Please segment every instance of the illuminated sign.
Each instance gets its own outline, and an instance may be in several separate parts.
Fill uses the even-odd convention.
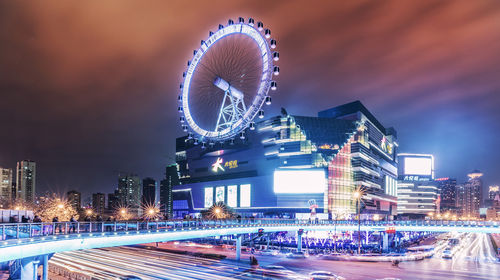
[[[389,140],[388,142],[385,136],[382,138],[380,146],[384,152],[386,152],[392,155],[393,153],[393,144],[389,143]]]
[[[339,149],[339,145],[335,144],[336,145],[324,144],[318,147],[319,149],[328,150],[337,150]]]
[[[441,178],[436,178],[435,181],[445,181],[449,180],[449,177],[445,177]]]
[[[404,157],[404,174],[407,175],[417,175],[430,176],[432,175],[433,161],[432,157],[428,156],[430,157]]]
[[[211,165],[212,167],[212,171],[217,173],[219,171],[225,171],[225,168],[232,169],[236,168],[238,167],[238,163],[237,160],[226,161],[225,164],[222,158],[218,157],[216,161]]]
[[[431,180],[427,177],[422,177],[414,175],[405,175],[403,179],[405,181],[428,181]]]
[[[219,170],[224,171],[226,170],[222,167],[223,159],[221,158],[217,158],[216,162],[212,164],[212,171],[214,172],[218,172]]]
[[[225,162],[224,167],[228,167],[230,169],[236,168],[238,167],[238,163],[237,160],[231,160],[233,161],[229,161]]]
[[[303,170],[278,170],[274,171],[274,192],[277,193],[290,194],[313,193],[323,193],[327,185],[324,169],[308,169]]]

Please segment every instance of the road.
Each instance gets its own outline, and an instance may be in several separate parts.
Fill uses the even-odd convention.
[[[257,256],[261,266],[272,265],[281,265],[294,272],[297,279],[303,279],[312,271],[319,270],[330,271],[349,279],[379,279],[387,277],[404,279],[500,279],[500,264],[496,262],[491,243],[489,237],[485,234],[460,234],[459,238],[461,242],[452,259],[442,259],[442,252],[446,246],[441,246],[433,258],[415,262],[403,262],[397,268],[386,262],[371,263],[365,262],[347,262],[324,260],[314,257],[309,257],[306,262],[302,259],[289,259],[283,256]],[[113,248],[89,250],[56,254],[50,262],[55,264],[64,265],[72,269],[95,274],[97,279],[110,279],[111,275],[135,275],[145,279],[260,279],[245,273],[249,270],[248,255],[243,255],[244,262],[235,262],[234,257],[234,251],[221,251],[214,248],[191,248],[192,250],[216,253],[225,252],[229,259],[220,261],[131,247],[118,247]]]

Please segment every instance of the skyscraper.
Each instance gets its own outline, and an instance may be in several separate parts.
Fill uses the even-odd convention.
[[[96,193],[92,194],[92,205],[95,212],[97,214],[102,216],[104,212],[105,208],[105,194],[101,193]]]
[[[72,190],[67,192],[67,196],[69,204],[76,210],[78,211],[81,207],[81,193],[75,190]]]
[[[36,162],[28,160],[24,160],[17,163],[17,175],[16,175],[17,197],[28,202],[33,202],[35,199],[36,193]]]
[[[116,190],[112,193],[109,193],[108,196],[108,202],[107,207],[110,212],[117,210],[120,205],[120,196],[118,190]]]
[[[0,202],[7,203],[9,203],[12,199],[12,169],[0,168]]]
[[[142,184],[143,192],[142,199],[142,203],[145,205],[151,205],[156,204],[157,199],[156,197],[157,183],[155,179],[148,177],[143,179]]]
[[[180,184],[178,173],[178,164],[173,164],[166,167],[165,179],[161,181],[160,186],[160,201],[164,211],[170,217],[172,217],[173,211],[173,206],[172,187]]]
[[[482,182],[481,178],[483,174],[479,170],[475,170],[468,174],[468,181],[464,183],[457,186],[457,208],[462,216],[468,218],[479,218],[479,210],[482,199]]]
[[[456,191],[457,184],[456,179],[445,177],[447,178],[439,178],[435,179],[438,187],[441,198],[440,207],[440,211],[443,213],[448,211],[452,213],[456,214],[457,210],[456,205],[457,189]]]
[[[139,177],[135,174],[120,174],[118,178],[118,191],[120,203],[123,207],[128,207],[129,213],[138,217],[142,215],[141,206],[142,190],[141,181]]]
[[[494,200],[497,194],[500,194],[500,187],[497,185],[493,186],[489,186],[488,193],[488,199],[493,200]]]

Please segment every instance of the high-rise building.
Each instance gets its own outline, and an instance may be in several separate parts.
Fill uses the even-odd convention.
[[[143,179],[142,184],[142,192],[143,190],[142,197],[142,204],[145,205],[152,205],[156,204],[157,200],[156,196],[157,184],[156,180],[152,178],[148,177]]]
[[[17,189],[17,193],[16,198],[19,198],[28,202],[34,202],[36,194],[36,162],[28,160],[24,160],[17,163],[16,184]]]
[[[481,178],[483,175],[480,171],[475,170],[468,174],[468,181],[464,183],[457,186],[457,209],[461,211],[459,213],[462,217],[469,218],[479,218],[480,214],[479,209],[481,205],[482,197],[482,182]]]
[[[96,193],[92,194],[92,206],[96,214],[102,216],[105,210],[105,194],[101,193]]]
[[[398,154],[398,203],[397,207],[398,215],[413,217],[424,217],[429,214],[434,215],[438,209],[436,203],[438,196],[438,188],[434,179],[434,159],[432,155],[422,154]]]
[[[141,179],[135,174],[120,174],[118,178],[118,190],[119,198],[121,206],[127,207],[129,209],[129,213],[136,216],[136,217],[140,217],[142,213],[141,205],[142,193]]]
[[[120,196],[118,190],[116,190],[112,193],[109,193],[108,196],[108,200],[107,209],[111,212],[112,212],[118,209],[119,206],[120,208]]]
[[[488,191],[488,199],[490,200],[494,200],[496,196],[500,194],[500,187],[497,185],[493,186],[489,186]]]
[[[440,212],[444,213],[449,212],[455,214],[457,213],[456,202],[457,193],[456,186],[457,188],[457,183],[456,179],[446,177],[444,178],[436,178],[435,180],[437,184],[439,190],[440,198]]]
[[[75,190],[72,190],[67,192],[67,196],[69,204],[76,210],[78,211],[81,207],[81,193]]]
[[[165,213],[171,218],[173,214],[173,202],[172,191],[173,187],[180,184],[178,172],[178,164],[167,165],[165,175],[165,179],[160,182],[160,202],[162,206]]]
[[[12,200],[12,179],[13,173],[12,169],[4,168],[0,168],[0,202],[5,203],[10,203]]]

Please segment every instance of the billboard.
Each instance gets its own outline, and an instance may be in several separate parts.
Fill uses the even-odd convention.
[[[292,194],[315,193],[324,193],[327,183],[324,169],[309,169],[305,170],[274,170],[274,192],[280,194]]]
[[[428,176],[432,175],[432,158],[428,157],[405,157],[404,160],[404,168],[405,174],[410,175],[424,175]]]
[[[399,161],[398,172],[398,176],[400,180],[411,181],[426,181],[434,179],[434,159],[432,155],[422,154],[398,154]]]

